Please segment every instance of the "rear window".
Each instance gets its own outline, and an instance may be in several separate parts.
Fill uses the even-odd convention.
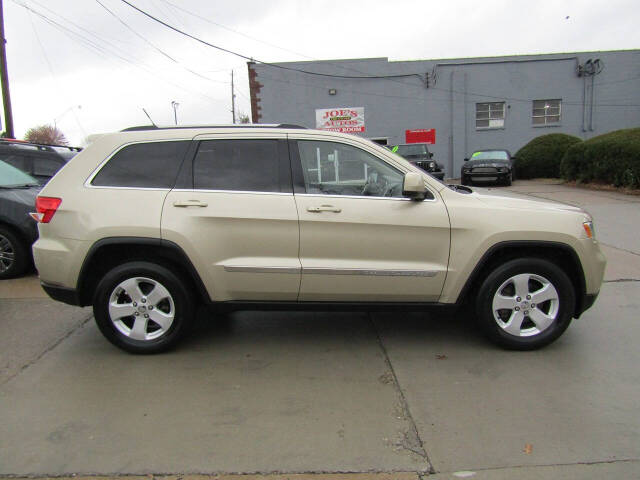
[[[191,141],[167,141],[163,142],[139,143],[126,146],[116,153],[102,168],[90,183],[95,186],[127,187],[134,188],[173,188],[180,167]]]

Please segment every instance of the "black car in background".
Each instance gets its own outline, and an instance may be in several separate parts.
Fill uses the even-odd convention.
[[[27,142],[19,140],[7,139],[0,139],[0,159],[6,163],[13,166],[35,178],[39,184],[43,185],[63,166],[82,149],[78,147],[73,147],[53,145],[44,145]]]
[[[508,150],[491,149],[475,151],[470,158],[465,158],[464,163],[461,169],[461,185],[471,185],[472,183],[485,184],[501,184],[510,186],[515,178],[515,174],[514,163],[515,157],[512,157]]]
[[[31,246],[38,237],[37,224],[30,216],[30,212],[34,212],[36,197],[41,190],[41,186],[36,179],[16,168],[0,160],[0,280],[14,277],[23,273],[32,263]]]
[[[433,153],[430,152],[426,143],[413,143],[409,144],[402,144],[391,147],[391,151],[401,156],[411,163],[422,169],[441,181],[444,177],[444,172],[442,166],[433,160]]]

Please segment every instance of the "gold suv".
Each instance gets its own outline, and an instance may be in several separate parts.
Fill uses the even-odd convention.
[[[488,338],[509,349],[538,349],[558,338],[574,319],[592,305],[600,289],[606,262],[595,239],[591,216],[579,208],[507,192],[445,185],[385,148],[355,136],[311,130],[288,125],[257,125],[237,127],[134,128],[101,136],[69,162],[41,191],[36,204],[40,237],[32,249],[42,285],[52,298],[75,305],[93,305],[96,323],[109,341],[130,352],[151,353],[173,347],[189,328],[197,305],[203,302],[221,309],[312,309],[411,310],[471,305]]]

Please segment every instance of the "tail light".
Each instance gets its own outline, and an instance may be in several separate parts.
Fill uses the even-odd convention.
[[[41,223],[49,223],[63,200],[61,198],[49,197],[45,197],[37,196],[36,199],[36,209],[37,213],[32,213],[30,214],[32,218]]]

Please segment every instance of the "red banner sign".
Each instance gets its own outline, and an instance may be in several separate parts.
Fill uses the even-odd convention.
[[[416,129],[412,130],[405,130],[405,139],[406,143],[419,143],[436,144],[436,134],[435,129]]]

